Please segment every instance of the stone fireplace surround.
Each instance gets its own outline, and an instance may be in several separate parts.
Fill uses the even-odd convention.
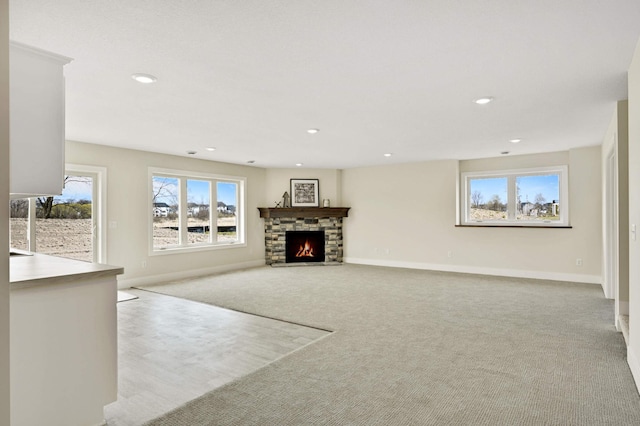
[[[285,247],[286,237],[286,231],[325,231],[325,264],[342,263],[343,259],[343,235],[342,230],[343,218],[348,216],[348,208],[291,207],[293,208],[258,208],[260,212],[260,217],[264,218],[265,238],[265,259],[267,265],[281,265],[286,264],[286,251]]]

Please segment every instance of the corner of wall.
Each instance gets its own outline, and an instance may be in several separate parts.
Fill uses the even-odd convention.
[[[5,255],[0,255],[0,424],[7,426],[10,422],[10,343],[9,274],[9,256],[8,252],[9,242],[9,215],[7,207],[0,210],[0,250]],[[9,144],[10,138],[9,127],[9,0],[0,0],[0,205],[8,206],[9,200]]]
[[[336,206],[341,206],[343,205],[342,198],[342,185],[343,185],[342,181],[342,177],[343,173],[342,169],[336,169]]]
[[[460,188],[461,184],[460,179],[460,161],[455,159],[455,175],[456,173],[455,181],[456,185],[455,190],[456,215],[455,220],[455,226],[460,225],[461,221],[460,215],[461,209],[461,193]]]
[[[629,201],[628,196],[619,196],[618,202],[619,250],[619,292],[621,301],[626,302],[627,308],[625,312],[621,309],[621,314],[628,314],[629,288]],[[629,193],[629,126],[628,103],[627,99],[618,102],[617,106],[618,112],[617,152],[618,166],[618,194],[625,195]]]
[[[628,73],[629,98],[628,103],[628,142],[629,152],[628,156],[629,174],[629,189],[628,193],[629,205],[629,226],[640,226],[640,173],[640,40],[639,38]],[[636,262],[629,262],[629,334],[628,361],[637,387],[640,388],[640,367],[638,359],[640,352],[640,264]],[[631,238],[629,244],[629,259],[636,259],[640,254],[640,242]]]

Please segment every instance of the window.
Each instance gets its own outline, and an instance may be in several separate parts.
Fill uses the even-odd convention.
[[[29,199],[18,199],[10,201],[10,247],[21,250],[30,251],[29,227],[30,223],[29,208]]]
[[[199,250],[220,247],[244,245],[243,219],[245,178],[221,176],[190,172],[149,168],[150,179],[151,229],[150,254],[156,254],[190,249]]]
[[[39,197],[10,200],[10,247],[55,256],[90,262],[106,262],[104,246],[104,238],[102,238],[104,213],[101,209],[101,202],[106,171],[101,168],[68,165],[65,177],[65,185],[61,195],[53,197]]]
[[[178,178],[162,176],[153,176],[152,180],[153,188],[153,240],[154,248],[162,249],[180,245],[180,240],[179,227],[180,223],[179,206],[179,191],[180,181]]]
[[[226,181],[222,182],[217,182],[217,208],[218,212],[217,229],[217,241],[221,242],[237,240],[237,227],[238,225],[236,211],[238,192],[238,184],[233,182]]]
[[[507,226],[569,226],[567,166],[556,167],[485,172],[468,172],[462,174],[462,206],[463,210],[461,220],[464,225]]]
[[[209,243],[211,219],[210,205],[211,195],[211,182],[203,180],[197,180],[187,179],[187,213],[188,241],[190,244]]]

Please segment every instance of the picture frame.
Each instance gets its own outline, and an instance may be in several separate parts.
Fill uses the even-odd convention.
[[[291,207],[319,207],[319,179],[290,179]]]

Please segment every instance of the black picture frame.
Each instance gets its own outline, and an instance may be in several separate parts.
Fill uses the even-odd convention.
[[[319,179],[290,179],[291,207],[319,207]]]

